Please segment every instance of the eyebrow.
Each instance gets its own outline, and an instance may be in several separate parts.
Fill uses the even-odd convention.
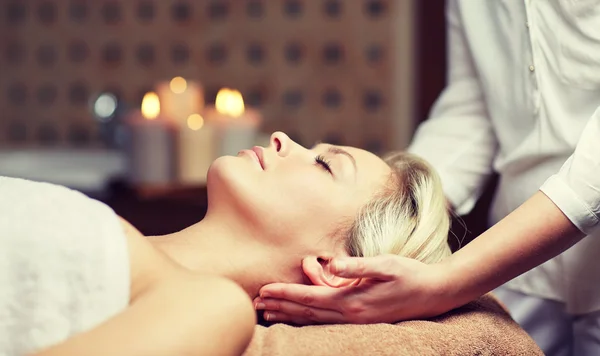
[[[357,165],[354,156],[347,151],[341,148],[334,146],[318,142],[313,148],[315,148],[320,145],[323,145],[327,146],[327,152],[331,154],[338,155],[343,155],[349,158],[352,163],[355,173],[357,172]]]
[[[339,154],[344,155],[350,159],[353,165],[355,172],[357,171],[357,166],[355,158],[347,151],[338,147],[330,146],[329,146],[327,151],[332,154],[336,154],[337,155]]]

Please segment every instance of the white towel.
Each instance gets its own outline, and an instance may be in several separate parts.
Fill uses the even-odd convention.
[[[127,307],[129,299],[130,274],[127,242],[117,216],[109,207],[80,193],[61,186],[12,178],[0,177],[0,355],[24,355],[58,343],[77,333],[91,329]]]

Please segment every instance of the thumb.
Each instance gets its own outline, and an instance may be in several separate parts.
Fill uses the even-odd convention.
[[[352,257],[334,258],[331,263],[331,273],[339,277],[352,278],[370,278],[375,279],[390,280],[394,278],[398,272],[393,268],[396,264],[396,259],[400,258],[399,256],[391,255],[381,255],[383,256],[369,257]]]

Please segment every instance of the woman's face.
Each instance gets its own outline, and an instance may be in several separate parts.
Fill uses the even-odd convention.
[[[217,159],[210,168],[208,178],[209,210],[239,216],[256,239],[266,240],[271,244],[286,248],[299,254],[340,251],[344,246],[329,238],[345,224],[352,222],[361,207],[386,185],[392,171],[387,164],[370,152],[358,148],[319,144],[309,150],[291,140],[287,135],[281,132],[274,132],[271,137],[268,148],[258,147],[240,152],[237,156],[224,156]]]

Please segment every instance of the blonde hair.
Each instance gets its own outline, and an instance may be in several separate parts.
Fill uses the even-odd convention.
[[[408,153],[398,152],[389,155],[383,159],[393,170],[388,186],[361,209],[351,226],[346,237],[347,249],[351,256],[364,257],[371,257],[384,254],[392,254],[412,258],[425,263],[436,263],[450,255],[451,251],[447,240],[450,226],[450,218],[442,188],[440,178],[431,166],[419,157]]]

